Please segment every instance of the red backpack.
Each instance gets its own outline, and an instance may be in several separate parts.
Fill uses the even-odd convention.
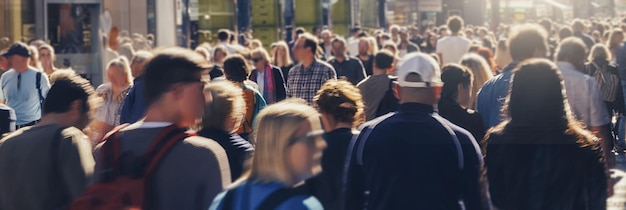
[[[145,154],[139,158],[141,163],[137,169],[135,174],[122,174],[120,170],[121,155],[121,151],[119,135],[119,130],[126,126],[119,126],[107,135],[106,140],[102,147],[101,155],[103,178],[92,185],[70,205],[70,210],[115,210],[145,209],[148,203],[146,197],[147,192],[146,187],[147,181],[158,166],[160,162],[175,145],[186,138],[195,135],[186,133],[185,130],[180,128],[175,125],[171,125],[163,129],[152,142]]]

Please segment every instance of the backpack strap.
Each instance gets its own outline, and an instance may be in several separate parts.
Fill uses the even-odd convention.
[[[157,167],[160,162],[169,151],[179,142],[183,140],[188,137],[197,135],[194,133],[186,133],[184,128],[179,128],[176,124],[172,124],[161,131],[147,151],[148,151],[144,157],[146,161],[146,166],[142,173],[142,177],[147,177],[151,175]]]
[[[110,132],[106,134],[104,138],[103,138],[105,143],[102,146],[102,151],[100,156],[103,163],[103,168],[102,166],[103,174],[103,180],[107,181],[118,175],[119,175],[119,167],[118,169],[121,153],[121,149],[119,145],[119,131],[131,124],[124,124],[114,128]]]
[[[45,99],[42,93],[41,86],[42,74],[43,73],[38,71],[37,73],[36,71],[36,88],[38,92],[39,100],[40,104],[40,108],[42,108],[43,103]]]
[[[67,201],[69,197],[69,190],[67,189],[65,180],[63,178],[61,169],[61,161],[59,157],[59,152],[60,146],[62,139],[61,134],[62,136],[62,131],[68,127],[61,127],[54,132],[54,137],[51,143],[51,159],[52,164],[50,168],[50,173],[48,178],[51,189],[55,189],[60,195],[60,201]],[[54,200],[51,200],[48,202],[53,204],[55,208],[63,205],[67,205],[67,203],[54,203]],[[52,199],[52,197],[49,198]]]
[[[260,210],[274,210],[284,202],[293,197],[301,195],[307,195],[306,191],[302,190],[298,190],[298,188],[282,188],[277,190],[272,193],[259,205],[257,209]]]

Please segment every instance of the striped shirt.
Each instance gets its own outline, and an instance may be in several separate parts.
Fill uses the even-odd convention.
[[[308,67],[304,67],[301,63],[293,67],[289,72],[287,83],[287,96],[292,97],[301,98],[305,100],[310,104],[312,104],[313,98],[316,93],[327,80],[332,79],[336,79],[337,75],[333,67],[329,64],[320,60],[315,59],[312,64]]]

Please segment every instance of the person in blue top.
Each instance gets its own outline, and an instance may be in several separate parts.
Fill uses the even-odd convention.
[[[501,114],[501,109],[504,104],[509,88],[509,82],[512,74],[512,70],[522,61],[532,58],[546,58],[549,51],[549,46],[547,40],[548,35],[544,28],[536,24],[528,24],[517,27],[509,37],[508,41],[509,51],[513,60],[511,63],[504,67],[501,74],[492,78],[483,85],[477,96],[477,112],[482,116],[484,128],[488,129],[498,124],[502,121]]]
[[[147,109],[147,105],[145,101],[144,90],[144,82],[143,72],[145,64],[153,57],[152,53],[145,51],[138,51],[132,59],[131,64],[131,69],[133,78],[135,78],[133,82],[134,85],[132,86],[124,100],[120,116],[120,124],[129,123],[134,123],[138,121],[143,118]]]
[[[24,43],[19,42],[12,45],[7,52],[2,55],[10,60],[12,68],[3,74],[0,79],[1,86],[0,93],[0,103],[4,103],[15,110],[16,118],[16,128],[21,128],[34,125],[40,121],[42,110],[42,104],[50,88],[48,77],[40,71],[29,65],[30,57],[30,52],[28,48]]]
[[[255,151],[251,169],[227,191],[223,192],[216,197],[209,210],[249,210],[253,209],[304,210],[323,209],[322,204],[314,197],[304,192],[295,190],[294,186],[306,179],[311,177],[320,172],[322,151],[327,146],[322,137],[323,132],[317,111],[302,101],[288,99],[266,107],[261,111],[254,126],[256,143]]]

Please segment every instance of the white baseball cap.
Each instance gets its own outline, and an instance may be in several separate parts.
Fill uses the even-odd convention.
[[[398,65],[397,71],[397,75],[399,86],[404,87],[415,87],[420,88],[435,87],[439,87],[443,86],[443,82],[441,80],[441,74],[440,69],[438,64],[433,57],[427,54],[416,52],[418,53],[411,53],[404,56],[400,61]],[[422,79],[422,82],[410,82],[406,81],[406,77],[411,73],[415,73],[420,75]]]

